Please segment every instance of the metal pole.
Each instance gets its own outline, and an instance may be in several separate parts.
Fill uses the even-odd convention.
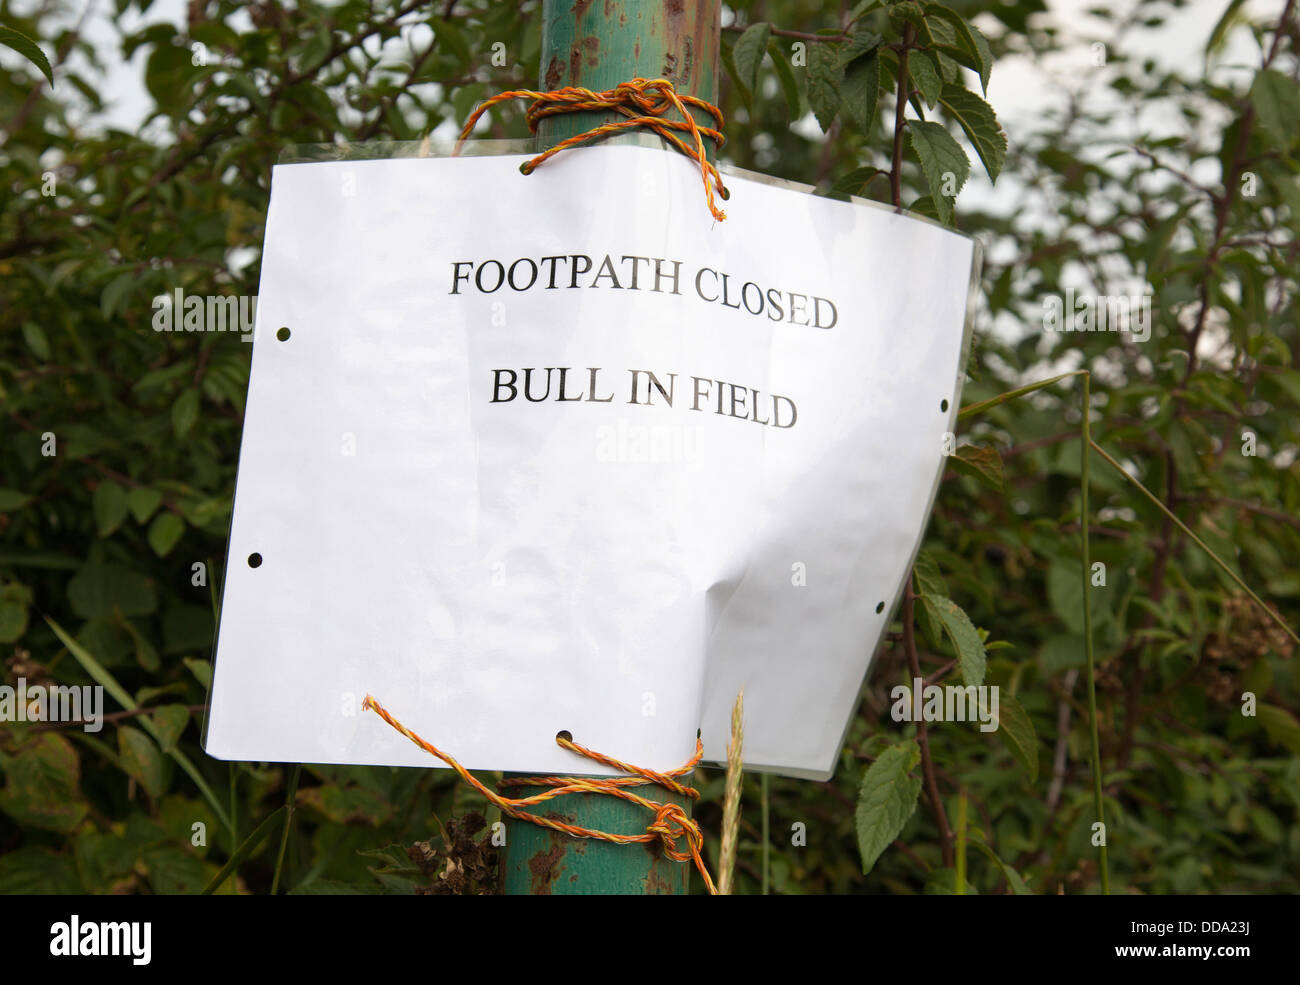
[[[540,88],[546,90],[575,85],[600,92],[637,77],[668,79],[678,91],[716,103],[720,37],[721,0],[543,0]],[[567,113],[541,120],[538,137],[542,149],[619,116],[615,114]],[[711,122],[697,112],[697,121]]]
[[[720,0],[544,0],[540,89],[547,90],[575,85],[601,92],[636,77],[669,79],[679,92],[716,102],[720,30]],[[502,852],[502,887],[505,894],[686,894],[691,864],[664,858],[658,845],[621,845],[602,841],[576,839],[530,823],[507,820],[505,845]],[[572,823],[613,833],[632,834],[643,833],[652,819],[644,809],[607,795],[570,795],[548,802],[544,809]],[[546,118],[539,127],[539,150],[614,118],[618,114],[574,113]],[[642,788],[650,799],[689,803],[657,787]],[[618,749],[602,750],[618,756]]]

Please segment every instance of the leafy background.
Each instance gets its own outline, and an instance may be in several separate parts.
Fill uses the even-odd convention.
[[[101,95],[105,67],[62,3],[0,4],[0,23],[38,41],[55,67],[53,91],[29,61],[6,57],[0,79],[0,646],[9,682],[111,683],[110,721],[99,735],[34,723],[0,723],[0,892],[348,892],[472,892],[490,889],[492,857],[479,824],[494,815],[446,771],[215,763],[198,746],[251,349],[234,335],[165,335],[150,330],[152,297],[173,292],[255,295],[271,164],[288,143],[411,138],[456,127],[481,98],[538,79],[540,4],[484,2],[190,3],[184,23],[150,16],[151,3],[116,0],[117,12],[144,15],[118,38],[121,58],[139,57],[152,106],[141,128],[116,128]],[[1092,371],[1091,433],[1290,623],[1300,622],[1300,334],[1296,331],[1297,121],[1300,117],[1294,4],[1226,4],[1201,61],[1171,70],[1127,50],[1139,30],[1187,17],[1181,1],[1099,5],[1100,51],[1008,142],[983,95],[1004,61],[1048,58],[1063,45],[1040,0],[827,4],[775,0],[725,8],[723,97],[729,162],[928,213],[982,239],[987,254],[966,402],[1087,365]],[[965,420],[915,575],[919,601],[899,614],[869,676],[834,780],[824,783],[746,777],[736,881],[737,892],[1097,892],[1079,548],[1081,384],[1074,377]],[[1300,691],[1293,643],[1167,517],[1094,456],[1090,479],[1093,559],[1106,564],[1107,584],[1094,588],[1097,713],[1112,890],[1123,892],[1294,892],[1300,884]],[[1003,728],[994,736],[952,723],[920,732],[889,717],[891,687],[910,680],[909,636],[921,668],[934,681],[983,676],[1004,690]],[[1044,297],[1065,291],[1128,295],[1136,284],[1153,296],[1152,339],[1044,333]],[[722,775],[703,770],[698,818],[712,836],[721,824]],[[520,107],[494,110],[485,135],[523,136]],[[1232,36],[1252,39],[1250,64],[1221,61]],[[904,47],[910,105],[899,128],[896,95]],[[1243,692],[1257,696],[1257,714],[1242,715]],[[57,455],[42,455],[44,433],[57,435]]]

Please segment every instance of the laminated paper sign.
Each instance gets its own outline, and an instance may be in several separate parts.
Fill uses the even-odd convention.
[[[525,177],[515,156],[283,164],[274,172],[206,746],[219,759],[438,766],[359,703],[370,692],[404,723],[473,768],[560,773],[603,770],[555,746],[557,731],[630,762],[665,770],[686,761],[702,728],[707,760],[724,760],[730,705],[745,688],[745,765],[798,776],[830,775],[863,680],[925,526],[956,414],[975,246],[969,238],[877,207],[833,201],[751,178],[729,177],[728,221],[716,223],[705,207],[698,169],[681,155],[641,146],[604,146],[563,153]]]

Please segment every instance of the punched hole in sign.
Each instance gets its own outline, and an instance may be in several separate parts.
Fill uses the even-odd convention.
[[[282,342],[288,341],[291,335],[291,330],[287,327],[282,327],[277,330],[276,337],[277,339]]]
[[[875,609],[876,613],[878,614],[882,613],[885,607],[885,603],[882,601],[878,603]]]
[[[948,410],[949,404],[947,400],[943,399],[940,404],[941,412],[945,412]]]
[[[263,559],[260,553],[255,552],[250,554],[247,560],[248,564],[251,568],[258,568],[262,563]]]

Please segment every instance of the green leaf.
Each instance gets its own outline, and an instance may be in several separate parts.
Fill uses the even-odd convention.
[[[127,514],[127,494],[125,488],[113,480],[104,480],[99,483],[92,496],[93,511],[99,536],[106,537],[113,533],[125,519]]]
[[[975,53],[979,64],[977,71],[980,77],[983,95],[987,96],[987,90],[994,61],[990,46],[987,38],[976,25],[968,23],[967,26],[976,49]]]
[[[875,52],[883,44],[883,39],[880,35],[865,29],[859,29],[853,33],[849,40],[843,43],[837,52],[837,56],[842,66],[847,66],[861,56]]]
[[[860,195],[869,181],[879,175],[887,175],[887,173],[873,167],[860,167],[835,179],[831,187],[831,192],[849,195]]]
[[[364,817],[371,824],[379,823],[392,813],[392,806],[376,791],[357,786],[344,788],[334,785],[310,788],[299,793],[299,806],[316,811],[335,823],[345,824]]]
[[[102,623],[112,622],[121,617],[143,616],[152,614],[159,608],[154,580],[121,565],[93,561],[83,565],[68,583],[68,598],[75,613],[82,618]]]
[[[84,619],[110,618],[117,612],[125,616],[149,615],[157,609],[157,598],[152,580],[131,569],[118,565],[99,562],[91,562],[82,567],[68,583],[67,596],[75,614]]]
[[[939,69],[926,52],[915,51],[908,60],[908,70],[910,79],[920,93],[927,106],[934,108],[944,85]]]
[[[913,566],[915,586],[914,591],[917,596],[930,595],[940,597],[947,597],[949,593],[946,583],[932,555],[925,551],[919,551]],[[914,611],[924,637],[931,647],[936,649],[941,645],[943,632],[941,624],[926,605],[920,604]]]
[[[44,848],[26,847],[0,855],[0,895],[11,896],[42,895],[74,895],[84,892],[77,874],[75,864],[72,859]]]
[[[973,476],[991,487],[1000,491],[1004,489],[1004,475],[1001,457],[996,448],[986,445],[969,445],[959,447],[950,458],[952,464],[957,471]]]
[[[134,641],[136,659],[140,666],[151,672],[157,672],[161,667],[161,662],[156,648],[148,637],[143,633],[129,620],[123,619],[122,624],[130,633]]]
[[[34,41],[16,30],[0,25],[0,43],[16,51],[37,67],[53,88],[54,84],[51,66],[45,54]]]
[[[841,90],[841,104],[844,115],[862,134],[871,135],[879,97],[879,60],[874,51],[853,61],[847,68]]]
[[[979,75],[983,90],[986,94],[993,63],[992,54],[986,37],[973,25],[969,23],[957,12],[947,7],[936,4],[928,4],[925,13],[941,18],[952,27],[956,45],[967,57],[971,66]]]
[[[0,643],[12,643],[19,639],[26,630],[28,623],[28,607],[31,601],[31,592],[22,585],[16,582],[4,585],[0,590]]]
[[[1086,653],[1084,642],[1079,636],[1063,634],[1052,636],[1045,640],[1038,652],[1038,662],[1042,675],[1051,676],[1061,671],[1084,666],[1086,662]]]
[[[1015,697],[1005,687],[998,691],[999,700],[997,733],[1015,757],[1028,771],[1031,783],[1037,780],[1039,763],[1037,735],[1031,718]]]
[[[449,18],[442,18],[434,23],[437,44],[444,50],[453,55],[458,61],[462,67],[468,67],[473,63],[472,55],[468,42],[463,33],[453,20]],[[327,49],[331,40],[327,35],[326,40]],[[325,55],[325,50],[321,50],[321,56]]]
[[[757,72],[766,51],[771,29],[769,23],[759,22],[748,27],[735,42],[733,49],[733,56],[740,82],[751,93],[756,94]]]
[[[1214,28],[1206,45],[1205,52],[1207,59],[1218,52],[1221,48],[1228,33],[1234,26],[1245,21],[1245,17],[1239,17],[1238,13],[1245,0],[1230,0],[1223,13]]]
[[[40,326],[33,322],[24,322],[22,330],[26,343],[36,357],[43,361],[48,361],[50,357],[50,349],[48,340]]]
[[[166,790],[166,776],[165,763],[157,744],[145,733],[129,725],[121,725],[118,729],[118,743],[123,769],[139,782],[151,799],[157,800]]]
[[[999,869],[1007,879],[1013,895],[1033,895],[1032,891],[1013,867],[1006,864],[1001,859],[980,837],[973,835],[968,835],[968,841],[986,855]]]
[[[127,271],[120,274],[108,283],[101,294],[101,316],[107,321],[113,318],[121,302],[133,285],[135,278],[134,272]]]
[[[191,52],[186,45],[172,43],[175,38],[159,38],[145,63],[145,87],[164,113],[179,113],[194,95],[192,82],[199,69],[192,64]],[[241,72],[232,77],[233,82],[243,82],[247,79]],[[265,107],[265,100],[253,100],[260,110]],[[250,85],[253,92],[250,96],[256,93],[256,88]]]
[[[917,594],[941,597],[947,597],[948,590],[939,567],[932,554],[925,550],[920,550],[917,555],[913,568],[917,586]]]
[[[67,834],[80,824],[90,810],[79,792],[80,763],[75,749],[69,740],[56,732],[38,732],[33,739],[18,747],[13,754],[0,757],[6,783],[0,794],[0,810],[20,824]],[[48,702],[44,713],[48,719],[50,712]]]
[[[915,809],[921,786],[921,776],[911,776],[911,771],[920,760],[920,751],[915,741],[905,740],[883,751],[863,774],[855,814],[855,825],[864,874],[869,872],[885,849],[897,838]]]
[[[202,891],[203,896],[213,894],[229,877],[235,870],[265,839],[279,824],[286,808],[282,805],[269,815],[245,840],[232,854],[226,863],[208,885]]]
[[[975,148],[991,180],[995,182],[1004,163],[1007,149],[1007,140],[991,107],[980,97],[957,85],[946,84],[940,97],[940,102],[960,125]]]
[[[903,0],[903,2],[894,3],[889,6],[888,11],[889,18],[894,20],[911,22],[916,27],[916,39],[927,44],[933,43],[934,39],[920,4],[912,0]]]
[[[1053,612],[1073,635],[1081,637],[1084,633],[1082,572],[1078,561],[1055,560],[1050,565],[1047,576],[1047,594],[1049,604]],[[1107,597],[1108,589],[1092,585],[1089,577],[1089,589],[1092,593],[1092,608],[1094,632],[1109,623],[1112,617]]]
[[[130,490],[127,495],[127,504],[130,511],[137,523],[144,524],[150,517],[162,502],[162,494],[155,490],[144,487],[138,487]]]
[[[1298,132],[1297,123],[1300,119],[1300,86],[1287,76],[1275,70],[1267,69],[1257,72],[1250,91],[1250,99],[1260,123],[1271,136],[1285,147],[1289,147],[1295,140]]]
[[[942,625],[952,642],[958,657],[958,664],[965,684],[977,686],[983,684],[986,665],[986,653],[978,631],[964,611],[954,602],[948,598],[925,595],[921,599]]]
[[[151,888],[159,895],[192,895],[198,893],[211,877],[210,873],[215,869],[215,865],[207,865],[199,858],[186,849],[174,844],[152,846],[144,851],[142,861]]]
[[[73,638],[55,621],[46,616],[46,621],[58,638],[88,674],[110,694],[126,710],[137,710],[138,706],[130,695],[93,655]],[[202,775],[188,758],[181,751],[173,749],[169,754],[194,782],[224,826],[230,827],[229,816]],[[147,715],[140,720],[143,727],[157,737],[158,733]]]
[[[87,890],[98,892],[109,892],[115,881],[129,874],[137,859],[139,846],[115,834],[89,830],[78,835],[74,844],[74,853],[78,872]]]
[[[1260,703],[1257,707],[1257,718],[1272,742],[1287,749],[1295,755],[1300,755],[1300,724],[1290,712],[1282,707]]]
[[[169,704],[156,709],[152,716],[159,745],[165,751],[172,751],[188,724],[190,717],[189,709],[182,704]]]
[[[198,416],[200,395],[198,390],[192,388],[183,391],[172,406],[171,415],[171,420],[175,436],[179,439],[183,439],[192,428]]]
[[[185,531],[185,523],[179,516],[170,512],[163,512],[156,517],[149,527],[147,538],[151,547],[159,557],[165,557],[172,549]]]
[[[946,189],[952,189],[953,198],[964,184],[969,173],[970,164],[969,159],[958,143],[941,124],[931,122],[912,120],[907,125],[908,135],[930,188],[934,204],[941,220],[946,223],[950,221],[952,213],[952,199],[942,193]]]
[[[13,489],[0,488],[0,513],[13,512],[22,508],[32,501],[33,497],[29,494]]]
[[[798,118],[801,114],[801,105],[798,87],[791,65],[784,52],[773,38],[768,45],[768,52],[777,74],[787,105],[789,116],[792,121]]]
[[[807,92],[810,106],[822,130],[827,132],[840,108],[840,95],[839,90],[842,80],[842,69],[834,52],[828,50],[829,46],[824,44],[812,44],[808,53],[808,81]]]
[[[885,5],[886,0],[861,0],[851,11],[846,20],[850,24],[854,22],[866,14]]]
[[[212,667],[210,661],[191,657],[186,657],[181,660],[195,678],[206,690],[210,690],[212,679]]]

